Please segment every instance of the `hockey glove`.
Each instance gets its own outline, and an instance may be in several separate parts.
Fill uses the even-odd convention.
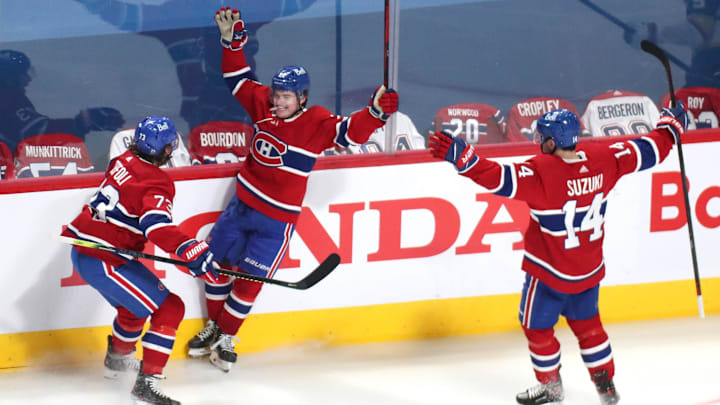
[[[398,110],[398,100],[399,102],[398,93],[393,89],[386,89],[384,85],[382,85],[376,89],[371,98],[369,104],[370,113],[374,117],[386,121],[390,116],[390,115]]]
[[[187,266],[191,274],[195,277],[200,278],[211,283],[217,282],[218,276],[214,268],[213,253],[210,252],[209,247],[205,241],[199,241],[192,239],[180,245],[177,249],[177,255],[187,262]]]
[[[671,132],[676,143],[678,142],[679,138],[687,128],[689,124],[688,116],[684,104],[680,101],[678,101],[678,105],[672,108],[666,107],[662,108],[661,116],[657,123],[656,128],[664,128]]]
[[[236,51],[242,49],[248,39],[243,20],[240,19],[240,12],[236,9],[232,9],[229,7],[223,7],[215,14],[215,20],[220,32],[222,46],[231,50]]]
[[[109,130],[113,131],[117,130],[123,126],[125,122],[123,115],[116,109],[108,107],[96,107],[92,108],[88,108],[83,110],[75,116],[74,120],[77,130],[83,135],[87,134],[89,131],[104,130]]]
[[[443,159],[454,164],[455,168],[460,172],[464,172],[474,165],[479,159],[475,153],[473,147],[466,142],[462,137],[453,137],[448,130],[440,132],[436,132],[430,137],[428,145],[433,156],[439,159]]]

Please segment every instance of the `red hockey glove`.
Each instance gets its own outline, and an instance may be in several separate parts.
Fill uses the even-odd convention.
[[[670,131],[674,138],[676,145],[680,137],[687,128],[689,124],[688,116],[684,104],[678,100],[678,104],[675,108],[665,107],[662,109],[661,116],[656,125],[656,128],[664,128]]]
[[[214,268],[213,253],[210,252],[209,247],[205,241],[198,241],[193,239],[184,243],[177,248],[177,254],[188,263],[188,269],[193,276],[207,281],[213,284],[217,282],[218,276]]]
[[[229,7],[223,7],[215,14],[215,20],[221,35],[221,42],[222,46],[231,50],[236,51],[242,49],[248,39],[247,32],[244,26],[244,21],[240,19],[240,12],[236,9],[232,9]]]
[[[479,160],[474,151],[473,147],[460,137],[454,137],[447,131],[436,132],[430,137],[428,145],[434,158],[443,159],[454,164],[455,168],[460,172],[464,172],[474,165]]]
[[[376,89],[371,98],[369,104],[370,112],[373,117],[386,121],[390,115],[398,110],[399,97],[397,92],[393,89],[386,89],[384,84]]]

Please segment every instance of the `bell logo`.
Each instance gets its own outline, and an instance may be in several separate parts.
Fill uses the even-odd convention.
[[[306,73],[305,69],[301,67],[296,67],[288,71],[279,72],[278,77],[283,78],[287,77],[291,73],[293,73],[298,76]]]

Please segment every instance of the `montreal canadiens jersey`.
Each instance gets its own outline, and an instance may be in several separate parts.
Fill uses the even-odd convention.
[[[368,108],[361,109],[347,117],[334,115],[323,107],[315,106],[305,109],[289,119],[277,119],[271,109],[271,93],[270,88],[250,79],[250,66],[245,62],[244,51],[232,51],[223,47],[223,75],[232,93],[250,115],[255,125],[255,133],[250,144],[250,153],[238,172],[236,193],[239,199],[254,209],[274,219],[289,223],[296,223],[306,191],[308,178],[318,158],[324,150],[337,146],[344,148],[365,143],[373,131],[386,123],[372,116]]]
[[[109,160],[111,160],[125,152],[133,140],[135,132],[135,127],[117,132],[111,140],[110,146],[108,154]],[[160,167],[162,168],[187,166],[191,165],[190,155],[182,139],[182,137],[179,132],[177,138],[178,141],[176,149],[172,152],[171,157],[167,164]]]
[[[12,154],[8,146],[1,142],[0,143],[0,180],[9,179],[14,178],[14,163]]]
[[[189,136],[188,145],[192,160],[193,165],[199,164],[236,163],[244,160],[249,153],[249,144],[254,132],[253,127],[245,123],[234,121],[212,121],[193,128],[190,132]]]
[[[478,103],[467,103],[447,106],[437,111],[433,121],[433,127],[435,131],[441,131],[446,130],[451,132],[454,137],[460,136],[470,144],[492,144],[505,142],[505,130],[506,124],[505,119],[500,110],[490,105]]]
[[[622,135],[643,134],[649,133],[654,128],[660,116],[656,104],[647,96],[639,93],[619,90],[611,90],[593,98],[589,101],[581,118],[584,127],[589,130],[592,136],[596,137]]]
[[[148,239],[167,252],[175,253],[178,246],[191,239],[172,224],[172,206],[175,193],[173,180],[164,171],[127,151],[110,162],[103,181],[80,213],[63,231],[63,235],[125,249],[142,251]],[[78,248],[82,253],[105,260],[115,266],[120,266],[131,258],[96,249]]]
[[[425,139],[418,131],[410,118],[405,114],[397,112],[394,113],[395,121],[395,135],[393,145],[395,151],[425,149]],[[361,145],[349,145],[348,149],[348,153],[352,154],[369,153],[384,152],[386,144],[386,134],[388,131],[388,125],[384,125],[371,133],[369,140]]]
[[[695,128],[688,127],[688,129],[695,129],[718,128],[720,120],[720,89],[704,87],[686,87],[675,91],[676,99],[683,102],[688,112],[691,123]],[[665,106],[669,105],[669,94],[665,94],[660,105]]]
[[[521,142],[534,141],[534,136],[537,119],[545,113],[553,110],[562,108],[567,109],[579,116],[575,107],[572,103],[564,99],[547,97],[538,97],[525,100],[515,104],[509,111],[506,135],[508,141],[513,142]]]
[[[521,163],[503,165],[481,158],[471,167],[461,173],[497,195],[525,201],[529,206],[531,219],[524,235],[525,252],[521,269],[554,289],[566,293],[577,293],[597,285],[604,276],[605,266],[602,247],[604,235],[604,225],[608,194],[620,178],[627,174],[651,168],[664,160],[672,149],[673,139],[667,130],[661,129],[642,137],[626,141],[595,143],[578,146],[578,160],[565,160],[554,155],[542,154]]]
[[[46,134],[32,136],[23,140],[18,144],[15,154],[15,174],[17,178],[38,177],[75,174],[92,172],[94,168],[89,154],[83,141],[78,136],[62,133]]]

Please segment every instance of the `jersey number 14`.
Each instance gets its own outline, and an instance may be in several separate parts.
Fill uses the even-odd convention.
[[[593,230],[589,237],[589,241],[592,242],[602,238],[604,218],[602,212],[604,192],[595,195],[592,202],[589,206],[578,209],[577,204],[578,200],[569,200],[563,206],[562,211],[564,215],[564,223],[567,234],[564,244],[565,249],[572,249],[580,246],[580,240],[576,233]],[[575,225],[579,222],[579,226]]]

